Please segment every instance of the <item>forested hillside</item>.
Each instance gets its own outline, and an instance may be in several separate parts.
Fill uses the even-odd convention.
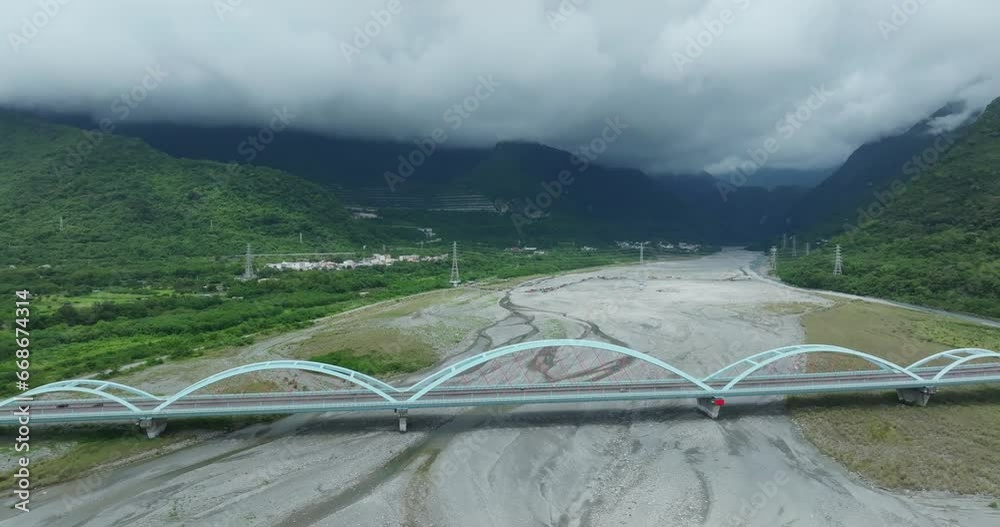
[[[588,159],[586,165],[571,157],[571,152],[535,143],[519,141],[502,141],[493,147],[461,147],[447,143],[440,145],[402,181],[391,177],[393,185],[387,184],[386,173],[398,174],[401,161],[417,148],[413,142],[396,142],[322,136],[299,130],[286,130],[253,157],[252,164],[275,168],[307,179],[327,189],[333,189],[344,204],[376,208],[393,221],[373,222],[381,238],[393,240],[407,234],[403,226],[430,226],[447,238],[508,245],[520,239],[533,245],[572,240],[591,243],[616,239],[667,238],[722,244],[738,244],[768,236],[784,228],[784,212],[801,194],[803,189],[743,187],[724,201],[709,174],[692,175],[692,184],[682,183],[666,175],[648,175],[636,169],[611,167],[608,163],[615,145],[608,145],[608,153]],[[242,127],[203,127],[156,123],[124,123],[116,133],[139,138],[173,156],[229,162],[248,162],[236,146],[258,130]],[[510,213],[524,212],[527,199],[537,203],[546,183],[551,189],[563,170],[570,170],[574,180],[543,209],[538,219],[515,230]],[[781,181],[805,181],[807,187],[819,179],[816,171],[764,171],[752,183],[770,187]],[[83,127],[92,126],[86,118],[51,117]],[[494,214],[495,207],[511,207],[502,215]],[[466,216],[460,209],[478,209]],[[552,196],[544,196],[540,204],[545,205]]]
[[[172,158],[136,139],[52,124],[16,113],[0,113],[0,208],[0,227],[2,263],[8,265],[24,262],[53,263],[64,258],[115,258],[134,261],[163,256],[221,255],[241,252],[248,242],[260,249],[300,248],[299,232],[310,249],[347,247],[359,239],[362,226],[351,220],[334,195],[303,179],[273,169],[241,166],[233,170],[222,163]]]
[[[890,298],[949,309],[1000,317],[1000,102],[1000,98],[991,104],[975,123],[959,136],[956,142],[933,167],[894,184],[881,213],[855,230],[834,238],[824,251],[815,251],[808,257],[785,261],[778,266],[781,277],[795,284]],[[840,243],[844,250],[844,276],[832,276],[832,256],[829,247]]]
[[[789,228],[801,232],[805,231],[824,236],[842,233],[844,224],[856,221],[859,207],[867,207],[874,198],[876,192],[885,191],[893,180],[907,176],[904,172],[908,162],[927,148],[933,146],[938,137],[933,128],[934,120],[963,112],[964,106],[959,104],[950,104],[918,122],[903,133],[887,136],[861,146],[832,174],[795,203],[788,211]],[[961,133],[960,129],[943,136],[947,140]]]

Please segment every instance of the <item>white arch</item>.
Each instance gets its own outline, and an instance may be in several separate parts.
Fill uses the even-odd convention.
[[[45,385],[35,389],[24,392],[25,395],[31,392],[31,395],[39,395],[48,393],[69,392],[83,393],[97,396],[112,401],[125,407],[135,413],[141,414],[144,411],[131,403],[115,395],[99,390],[74,386],[63,386],[62,383],[52,383],[58,386]],[[0,403],[0,407],[17,400],[16,398],[10,398]]]
[[[427,393],[448,380],[457,376],[473,368],[500,357],[523,351],[548,347],[572,346],[598,349],[614,352],[641,360],[675,374],[697,386],[708,393],[714,390],[699,380],[680,370],[660,360],[640,352],[616,345],[597,341],[566,339],[552,339],[527,342],[501,347],[460,361],[451,366],[433,373],[412,386],[407,391],[418,391],[405,402],[415,402]]]
[[[383,382],[353,370],[333,365],[308,361],[284,360],[278,360],[251,364],[230,369],[213,375],[199,381],[185,388],[167,399],[152,411],[160,412],[178,400],[202,388],[232,377],[252,372],[277,369],[292,369],[315,372],[330,375],[355,384],[393,403],[399,402],[385,391],[400,391]]]
[[[747,363],[751,365],[755,365],[759,362],[761,358],[777,354],[782,356],[789,351],[797,350],[803,345],[793,345],[764,351],[730,364],[718,370],[712,374],[702,379],[706,383],[720,376],[727,371],[742,364]]]
[[[837,346],[815,345],[803,345],[787,348],[781,348],[789,351],[780,352],[762,362],[756,363],[750,368],[744,371],[734,378],[724,387],[720,391],[727,391],[753,373],[758,371],[773,363],[786,358],[803,354],[826,352],[848,355],[858,357],[888,370],[907,375],[917,381],[927,381],[924,378],[890,361],[868,354],[847,348]],[[746,362],[745,359],[739,362]]]
[[[93,387],[98,391],[103,391],[110,388],[118,389],[140,397],[156,400],[163,400],[163,398],[152,394],[143,390],[127,385],[109,381],[89,379],[76,379],[72,380],[61,381],[44,385],[47,386],[64,386],[71,387],[76,386]],[[21,395],[27,395],[34,390],[30,390]]]
[[[137,388],[122,384],[110,381],[104,381],[89,379],[75,379],[71,380],[59,381],[43,385],[21,393],[19,397],[25,397],[47,393],[54,393],[59,391],[54,388],[65,388],[81,386],[96,386],[95,391],[102,392],[107,388],[116,388],[131,393],[140,397],[147,398],[154,400],[163,400],[163,398],[156,396]],[[16,400],[16,398],[11,398],[0,402],[0,408]]]
[[[935,382],[940,380],[953,369],[967,362],[985,358],[996,358],[1000,359],[1000,353],[993,352],[988,350],[982,350],[981,353],[970,354],[957,360],[956,360],[940,371],[931,379]]]
[[[936,360],[943,359],[959,360],[967,355],[989,354],[994,352],[990,350],[975,348],[961,348],[951,350],[943,351],[927,357],[916,362],[907,367],[907,370],[913,370]]]

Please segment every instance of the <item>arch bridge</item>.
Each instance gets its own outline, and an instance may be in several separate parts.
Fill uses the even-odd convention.
[[[171,395],[160,396],[120,383],[87,379],[60,381],[41,386],[0,402],[0,425],[32,422],[137,421],[152,438],[164,430],[167,418],[375,410],[394,410],[404,432],[409,409],[555,403],[581,403],[673,399],[695,399],[698,409],[715,418],[728,398],[881,390],[896,390],[901,401],[924,406],[939,387],[1000,382],[1000,353],[969,347],[941,352],[904,366],[865,352],[831,345],[797,345],[768,350],[737,361],[701,378],[648,354],[619,345],[590,340],[552,339],[508,345],[455,361],[410,384],[398,386],[341,366],[300,360],[277,360],[244,365],[211,375]],[[339,388],[320,391],[283,391],[232,394],[204,392],[212,387],[225,387],[232,378],[270,370],[307,372],[328,376]],[[835,356],[834,364],[852,364],[823,373],[801,372],[804,356],[820,354]],[[48,398],[54,394],[82,395],[86,398]],[[868,364],[868,370],[853,366]]]

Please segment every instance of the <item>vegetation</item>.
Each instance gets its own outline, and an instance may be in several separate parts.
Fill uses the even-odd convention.
[[[0,239],[3,265],[55,265],[61,261],[95,259],[105,263],[169,259],[177,255],[215,256],[241,253],[249,242],[259,251],[300,250],[299,232],[312,249],[343,249],[362,237],[377,241],[349,216],[333,195],[304,180],[270,169],[242,166],[230,171],[223,163],[172,158],[135,139],[104,134],[99,141],[87,139],[97,133],[46,123],[16,114],[0,113],[0,200],[6,212],[0,216]]]
[[[935,132],[934,120],[950,116],[954,117],[965,110],[962,104],[949,104],[904,132],[879,139],[861,146],[832,174],[791,206],[787,213],[791,228],[796,230],[807,229],[815,237],[827,237],[843,232],[844,224],[856,221],[859,207],[866,208],[876,199],[876,192],[883,193],[890,189],[893,180],[904,180],[910,177],[904,170],[915,155],[921,155],[925,149],[932,148],[938,137]],[[951,134],[961,134],[963,130],[957,130]]]
[[[401,143],[326,137],[289,129],[254,158],[254,163],[288,172],[334,190],[345,204],[374,207],[394,218],[379,225],[379,237],[411,236],[416,232],[398,228],[396,218],[410,221],[420,217],[420,227],[433,227],[447,240],[474,240],[508,246],[520,239],[529,244],[544,246],[555,240],[571,240],[591,244],[618,239],[655,238],[722,244],[764,238],[785,227],[784,211],[803,191],[784,187],[767,190],[780,181],[770,178],[781,170],[761,169],[744,186],[726,188],[724,199],[716,180],[706,173],[676,178],[660,174],[650,178],[639,170],[602,166],[604,155],[586,165],[566,151],[528,142],[504,141],[491,148],[439,148],[404,181],[396,181],[391,190],[385,172],[399,173],[400,159],[409,156],[415,147],[411,141]],[[258,130],[238,127],[201,127],[163,124],[121,123],[120,134],[142,138],[160,150],[178,157],[232,162],[237,155],[234,146]],[[517,213],[524,213],[529,199],[541,208],[546,215],[517,231],[509,214],[495,214],[494,206]],[[480,213],[456,212],[474,202],[489,209]],[[558,189],[559,174],[570,170],[572,182]],[[786,171],[781,181],[794,181]],[[619,148],[610,144],[608,152]]]
[[[856,229],[834,238],[823,249],[801,258],[779,258],[778,275],[791,284],[875,296],[1000,318],[1000,99],[992,103],[979,119],[933,167],[897,187],[897,191],[888,195],[882,212]],[[841,244],[845,252],[843,276],[832,276],[833,257],[831,246]]]
[[[50,448],[55,452],[44,456],[34,455],[31,463],[34,489],[91,475],[95,469],[125,462],[132,462],[155,456],[206,435],[230,432],[252,424],[273,421],[277,416],[254,417],[222,418],[181,420],[170,423],[171,432],[151,440],[133,424],[109,424],[61,426],[49,426],[44,429],[45,447]],[[12,480],[14,469],[0,472],[2,479]],[[4,435],[10,436],[10,431],[0,428]]]
[[[375,376],[384,376],[417,371],[434,365],[438,359],[436,352],[430,345],[418,338],[413,338],[396,329],[365,329],[353,331],[346,335],[336,334],[317,335],[304,343],[300,349],[310,360],[332,364],[352,369],[359,372]],[[336,351],[313,355],[315,351],[332,349]]]
[[[416,213],[370,221],[353,220],[330,191],[298,177],[271,169],[174,158],[157,151],[138,139],[51,124],[23,114],[4,112],[0,114],[0,197],[5,213],[0,215],[0,290],[32,292],[31,316],[32,385],[86,375],[113,375],[120,369],[142,367],[251,343],[262,335],[303,327],[315,319],[369,303],[448,286],[449,262],[429,262],[331,272],[261,272],[262,281],[239,282],[245,245],[251,243],[256,253],[348,252],[359,258],[386,244],[392,253],[444,254],[450,247],[398,248],[427,240],[417,228],[430,226],[459,241],[477,235],[512,246],[519,235],[509,218],[494,214]],[[539,235],[547,255],[515,254],[492,247],[462,245],[462,276],[465,281],[531,275],[634,260],[634,252],[588,252]],[[328,360],[344,359],[376,371],[406,369],[417,364],[373,363],[362,348],[335,348]],[[0,342],[0,376],[13,370],[14,339]],[[545,218],[553,229],[565,227],[568,217]],[[15,313],[0,317],[0,329],[9,329]],[[499,177],[493,165],[479,165],[491,177]],[[576,232],[593,231],[586,222],[577,222]],[[577,210],[571,199],[554,208]],[[12,382],[0,386],[0,395],[10,394]],[[595,237],[610,236],[610,231],[599,231]],[[272,260],[262,256],[256,266]]]
[[[0,289],[12,291],[28,287],[33,293],[30,320],[33,385],[92,374],[112,377],[117,371],[208,354],[228,347],[246,345],[263,336],[308,326],[312,320],[382,300],[448,287],[450,261],[414,263],[340,271],[281,272],[262,269],[261,279],[244,282],[237,279],[243,267],[237,260],[221,261],[193,258],[176,258],[168,262],[138,266],[123,265],[113,270],[81,264],[56,265],[49,268],[24,268],[0,270]],[[467,281],[554,273],[571,269],[635,261],[636,254],[611,251],[586,252],[568,247],[551,249],[543,255],[519,254],[483,248],[461,254],[462,278]],[[414,356],[405,360],[374,361],[359,344],[352,347],[328,347],[326,360],[346,360],[373,373],[407,371],[426,363],[427,357]],[[14,370],[15,341],[0,341],[0,376]],[[0,395],[10,395],[13,383],[0,384]],[[13,324],[13,310],[2,323],[8,328]]]
[[[992,387],[954,387],[940,390],[925,408],[905,406],[899,403],[895,393],[804,396],[788,398],[788,405],[792,415],[807,437],[821,450],[856,472],[882,486],[918,490],[941,490],[969,494],[1000,494],[1000,474],[993,468],[1000,464],[1000,440],[995,433],[1000,414],[1000,388]],[[975,345],[1000,350],[1000,330],[958,322],[945,318],[892,307],[861,302],[841,302],[834,307],[808,313],[803,318],[808,342],[840,345],[873,353],[906,366],[939,350]],[[815,355],[808,358],[808,371],[824,371],[835,367],[865,369],[871,366],[854,359],[828,355]]]

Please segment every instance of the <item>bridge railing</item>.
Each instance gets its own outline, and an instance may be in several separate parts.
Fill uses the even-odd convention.
[[[767,379],[759,374],[780,361],[807,354],[828,353],[849,356],[865,360],[879,369],[869,372],[843,372],[874,375],[884,372],[908,378],[911,383],[931,385],[942,381],[975,361],[990,360],[1000,364],[1000,353],[980,348],[962,348],[937,353],[904,367],[877,356],[844,347],[825,345],[796,345],[768,350],[734,362],[703,378],[699,378],[653,356],[622,346],[605,342],[571,339],[547,339],[504,346],[463,359],[434,371],[408,387],[399,387],[354,370],[334,365],[301,360],[277,360],[244,365],[208,376],[168,397],[157,396],[140,389],[119,383],[89,379],[69,380],[52,383],[24,392],[21,396],[38,396],[56,393],[77,393],[96,396],[138,415],[148,416],[164,412],[175,403],[189,397],[200,398],[195,392],[230,378],[254,372],[289,369],[329,375],[356,386],[356,390],[347,393],[370,394],[401,408],[417,403],[430,393],[443,393],[466,389],[468,385],[450,386],[448,382],[475,371],[493,361],[498,361],[518,353],[547,349],[576,348],[610,353],[674,376],[654,382],[690,385],[690,392],[708,397],[727,395],[748,379]],[[559,386],[565,388],[620,387],[630,385],[628,381],[562,381]],[[476,386],[476,390],[501,390],[505,388],[537,388],[545,384],[527,382],[519,384],[490,384]],[[803,379],[827,374],[773,374],[770,378],[795,376]],[[0,408],[15,404],[17,398],[0,401]],[[152,409],[144,409],[135,405],[151,402],[158,404]],[[935,362],[944,362],[944,366],[937,368],[928,367]],[[132,397],[116,396],[111,390],[125,393]]]

